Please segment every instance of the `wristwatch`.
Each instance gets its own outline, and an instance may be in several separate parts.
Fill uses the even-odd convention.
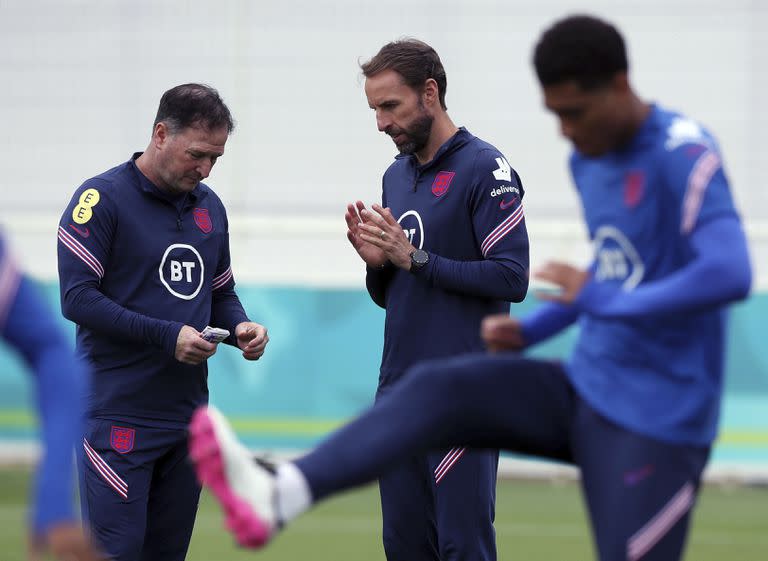
[[[410,272],[415,272],[421,269],[426,266],[429,262],[429,253],[426,251],[421,249],[417,249],[410,254],[411,261],[411,265]]]

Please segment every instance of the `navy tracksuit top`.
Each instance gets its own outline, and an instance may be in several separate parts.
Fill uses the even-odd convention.
[[[483,350],[479,324],[484,316],[496,313],[509,313],[509,302],[523,301],[528,287],[529,247],[522,204],[524,190],[518,175],[496,148],[461,128],[439,150],[430,162],[420,166],[414,155],[399,155],[384,174],[382,204],[391,210],[414,247],[426,250],[430,255],[430,263],[414,274],[389,265],[381,270],[368,269],[366,283],[372,299],[386,310],[385,337],[380,376],[381,389],[396,380],[408,367],[421,360]]]
[[[140,418],[164,426],[185,426],[196,406],[207,402],[207,364],[185,365],[174,358],[176,340],[183,324],[202,330],[207,324],[231,330],[247,317],[234,291],[235,284],[230,265],[227,216],[223,204],[213,191],[201,183],[185,196],[170,198],[154,186],[135,165],[136,154],[131,160],[84,182],[75,192],[61,219],[58,231],[58,259],[63,314],[77,324],[77,351],[92,368],[93,382],[89,397],[90,416]]]

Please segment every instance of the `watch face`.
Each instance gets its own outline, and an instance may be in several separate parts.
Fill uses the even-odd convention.
[[[413,264],[419,267],[421,267],[427,264],[429,260],[429,254],[423,250],[419,249],[414,251],[411,257]]]

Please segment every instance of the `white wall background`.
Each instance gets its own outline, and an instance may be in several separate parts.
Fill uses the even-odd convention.
[[[232,222],[233,255],[237,279],[266,283],[361,286],[363,268],[346,241],[343,213],[348,200],[378,201],[381,174],[396,152],[390,140],[376,131],[373,113],[367,107],[357,62],[373,55],[383,43],[406,34],[434,45],[448,70],[448,109],[455,122],[499,147],[523,177],[534,267],[548,257],[571,257],[584,262],[588,254],[577,203],[566,170],[567,143],[559,138],[555,119],[544,112],[530,63],[531,49],[540,31],[558,17],[580,10],[603,16],[619,24],[629,44],[633,83],[643,97],[683,111],[707,125],[720,139],[738,203],[747,222],[762,288],[768,285],[768,172],[761,159],[768,153],[768,37],[768,2],[757,0],[593,0],[585,2],[562,0],[393,0],[378,2],[343,0],[220,1],[192,0],[0,0],[0,168],[3,186],[0,217],[28,269],[42,278],[55,278],[55,233],[58,217],[75,188],[87,178],[116,165],[147,145],[160,94],[176,84],[197,80],[217,87],[233,112],[239,126],[208,181],[227,204]]]

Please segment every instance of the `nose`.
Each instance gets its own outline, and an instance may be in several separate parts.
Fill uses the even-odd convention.
[[[385,132],[392,124],[392,120],[386,115],[377,112],[376,117],[377,127],[380,132]]]
[[[561,134],[568,139],[572,140],[573,138],[575,127],[565,119],[561,119],[560,124]]]
[[[199,162],[196,168],[196,172],[200,175],[203,180],[208,177],[214,164],[214,160],[207,158],[202,158]]]
[[[566,138],[572,142],[576,138],[576,134],[578,131],[578,125],[569,119],[560,119],[560,133]]]

